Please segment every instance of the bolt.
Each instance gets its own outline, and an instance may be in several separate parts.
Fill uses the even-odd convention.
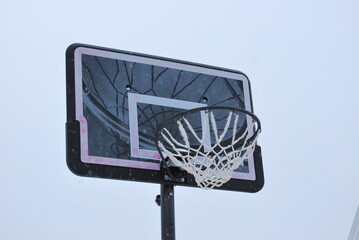
[[[159,195],[157,195],[155,201],[158,206],[162,205],[160,204],[161,202],[161,196]]]

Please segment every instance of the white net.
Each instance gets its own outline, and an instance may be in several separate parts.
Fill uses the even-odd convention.
[[[185,170],[194,176],[198,186],[205,189],[211,189],[215,187],[219,187],[231,179],[234,170],[242,164],[243,160],[249,158],[253,153],[260,130],[254,132],[257,124],[253,119],[246,121],[246,128],[239,131],[238,123],[239,119],[238,112],[231,111],[226,118],[225,124],[223,129],[217,129],[216,120],[212,111],[203,111],[210,120],[204,121],[202,127],[202,137],[193,127],[186,117],[177,120],[177,124],[181,139],[175,138],[165,126],[160,133],[161,137],[157,144],[165,157],[166,156],[177,166]],[[222,141],[230,135],[229,141]],[[212,144],[209,140],[212,136],[214,140]]]

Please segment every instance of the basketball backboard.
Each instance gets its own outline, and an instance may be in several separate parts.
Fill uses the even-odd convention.
[[[67,164],[71,171],[78,175],[84,176],[157,183],[163,183],[163,178],[161,174],[161,158],[155,143],[155,134],[159,125],[179,112],[195,108],[211,106],[220,106],[241,108],[253,113],[250,84],[248,78],[242,72],[194,63],[124,51],[80,44],[73,44],[67,49],[66,56],[67,84],[67,121],[66,125],[67,141]],[[263,187],[264,181],[260,146],[256,146],[253,156],[245,160],[232,175],[232,179],[217,189],[251,192],[257,192]],[[175,185],[197,187],[192,177]],[[209,119],[203,118],[199,122],[200,126]]]

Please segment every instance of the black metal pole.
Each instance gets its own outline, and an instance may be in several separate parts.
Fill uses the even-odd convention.
[[[175,216],[174,195],[174,185],[170,184],[161,184],[161,195],[160,199],[161,203],[161,232],[162,240],[175,240]]]

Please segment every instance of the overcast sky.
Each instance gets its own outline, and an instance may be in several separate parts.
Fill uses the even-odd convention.
[[[1,99],[0,142],[2,151],[0,166],[0,239],[34,239],[38,240],[61,239],[160,239],[160,208],[153,202],[161,187],[155,184],[84,178],[73,175],[65,164],[65,123],[66,119],[65,50],[71,44],[77,42],[185,60],[239,70],[250,77],[255,113],[261,119],[263,131],[258,142],[262,147],[264,170],[266,183],[262,191],[254,194],[177,187],[175,191],[177,239],[247,239],[260,240],[317,239],[334,240],[347,238],[359,203],[359,110],[359,1],[179,1],[16,1],[4,1],[0,2],[0,67]]]

